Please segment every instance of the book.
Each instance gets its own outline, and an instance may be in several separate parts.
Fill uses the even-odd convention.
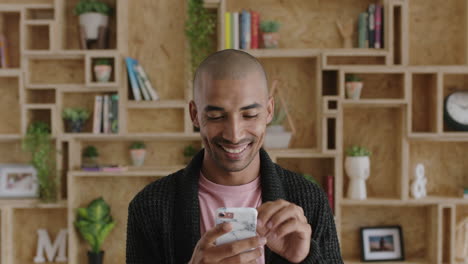
[[[118,133],[118,113],[119,105],[118,107],[119,102],[119,98],[118,94],[113,94],[110,96],[111,102],[111,104],[110,109],[111,107],[110,114],[111,114],[110,119],[111,132],[114,133]]]
[[[229,49],[232,48],[231,45],[231,14],[228,12],[226,12],[225,15],[225,49]]]
[[[103,100],[101,95],[96,95],[95,98],[94,110],[93,117],[93,132],[94,134],[98,134],[101,132],[102,114],[102,102]]]
[[[137,101],[141,101],[141,96],[140,92],[136,75],[134,69],[133,63],[133,59],[129,57],[126,57],[125,60],[131,88],[134,100]]]
[[[104,95],[103,98],[103,117],[102,119],[103,133],[110,133],[109,113],[110,96],[108,95]]]
[[[241,33],[240,37],[241,41],[241,45],[240,48],[243,49],[249,49],[251,44],[251,27],[250,16],[250,12],[246,11],[247,10],[242,10],[241,23],[240,21]]]
[[[152,99],[152,100],[156,101],[160,99],[160,98],[156,90],[153,86],[149,80],[147,75],[142,66],[137,62],[137,64],[136,68],[144,83],[146,88],[150,94]]]
[[[251,11],[251,44],[250,48],[253,49],[257,49],[259,44],[259,13],[254,11]]]
[[[234,12],[233,14],[232,12],[232,22],[233,22],[231,26],[232,26],[233,40],[233,48],[235,49],[239,49],[239,41],[240,43],[239,36],[239,14],[238,12]]]
[[[380,49],[381,47],[382,49],[382,6],[383,5],[377,4],[375,6],[375,41],[374,48]]]
[[[375,4],[370,4],[368,10],[368,29],[369,27],[368,36],[369,48],[374,48],[375,40]]]
[[[358,47],[361,48],[368,48],[368,16],[367,12],[364,12],[359,15],[358,24]]]
[[[143,100],[149,101],[152,100],[150,95],[144,82],[141,75],[140,74],[137,69],[138,65],[134,63],[134,68],[135,74],[137,78],[138,84],[140,88],[141,93],[143,97]]]
[[[327,195],[329,202],[331,208],[333,213],[334,213],[334,177],[331,175],[327,175]]]

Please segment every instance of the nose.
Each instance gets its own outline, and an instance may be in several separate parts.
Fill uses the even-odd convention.
[[[237,144],[238,143],[242,140],[243,136],[243,126],[242,121],[239,117],[235,116],[230,116],[225,123],[223,133],[223,138],[227,140],[233,144]]]

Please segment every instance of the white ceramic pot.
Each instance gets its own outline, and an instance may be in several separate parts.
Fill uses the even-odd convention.
[[[99,27],[103,26],[107,27],[109,18],[108,16],[100,13],[95,12],[91,12],[89,13],[85,13],[79,16],[79,24],[85,28],[85,33],[87,41],[88,40],[96,40],[98,39]]]
[[[133,149],[131,150],[130,151],[131,157],[133,165],[134,166],[138,167],[143,165],[145,160],[146,152],[146,150],[144,149]]]
[[[266,133],[264,143],[264,147],[268,149],[281,148],[288,148],[292,135],[292,133],[285,130],[283,126],[281,125],[275,125],[271,126],[267,126]]]
[[[346,91],[346,95],[348,99],[351,99],[356,100],[360,98],[362,87],[363,89],[363,82],[346,82],[345,85]]]
[[[98,82],[108,82],[110,79],[112,71],[112,66],[108,65],[95,65],[94,67],[94,71],[95,77]]]
[[[350,180],[348,187],[347,197],[350,199],[354,199],[363,200],[367,198],[366,186],[365,182],[368,178],[370,174],[370,160],[368,156],[361,156],[355,157],[347,156],[345,159],[345,170]]]

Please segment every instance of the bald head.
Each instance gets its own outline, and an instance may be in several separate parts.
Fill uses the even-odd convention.
[[[264,89],[266,97],[268,95],[267,80],[266,74],[260,62],[253,56],[245,52],[232,49],[227,49],[212,54],[205,59],[199,66],[195,74],[194,81],[194,99],[196,102],[204,82],[208,80],[242,80],[251,75],[257,75],[264,80],[264,86],[258,89]]]

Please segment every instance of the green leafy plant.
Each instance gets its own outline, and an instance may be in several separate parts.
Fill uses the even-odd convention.
[[[277,21],[271,20],[260,21],[260,27],[261,31],[265,33],[269,33],[278,32],[281,26],[281,23]]]
[[[189,41],[191,57],[191,69],[193,74],[197,67],[207,55],[214,51],[213,39],[216,21],[215,19],[215,15],[209,12],[203,5],[204,0],[188,0],[187,18],[185,25],[185,33]]]
[[[28,128],[25,136],[22,142],[22,149],[31,153],[31,162],[37,171],[37,175],[39,187],[39,196],[42,201],[47,202],[56,202],[57,198],[57,191],[58,181],[56,177],[56,168],[54,150],[52,142],[50,128],[48,124],[40,121],[38,121],[31,124]]]
[[[88,110],[80,108],[65,108],[62,113],[62,118],[66,120],[69,120],[74,122],[79,121],[85,121],[89,118],[90,114]]]
[[[82,236],[89,244],[91,246],[92,252],[99,253],[104,240],[112,230],[116,224],[113,220],[110,214],[110,206],[106,203],[102,197],[100,197],[90,202],[87,208],[77,208],[77,217],[74,223],[74,225],[79,231]]]
[[[302,174],[305,178],[313,183],[314,183],[318,185],[320,184],[314,179],[316,178],[314,178],[309,174],[306,173]]]
[[[94,65],[107,65],[111,66],[112,62],[111,64],[111,59],[105,58],[98,58],[94,60]]]
[[[199,150],[192,145],[189,145],[185,147],[184,150],[183,155],[184,153],[184,157],[189,158],[193,157],[198,151]]]
[[[80,0],[75,7],[73,11],[74,14],[79,16],[80,15],[87,13],[94,12],[100,13],[104,15],[110,15],[112,11],[112,9],[106,3],[96,0]]]
[[[96,147],[91,145],[86,147],[83,152],[83,157],[90,158],[94,158],[99,156],[99,155],[98,151]]]
[[[346,150],[347,156],[355,157],[360,156],[369,156],[372,154],[369,150],[364,147],[359,146],[355,145],[351,146],[353,147],[350,147]]]
[[[277,125],[282,125],[287,115],[286,116],[286,111],[281,107],[279,101],[275,100],[274,113],[273,119],[272,120],[269,124],[270,126]]]
[[[347,79],[344,81],[349,82],[361,82],[362,80],[362,78],[354,74],[347,74],[345,79]]]
[[[135,141],[137,142],[133,142],[130,147],[130,149],[145,149],[146,147],[146,146],[143,142],[139,141]]]

